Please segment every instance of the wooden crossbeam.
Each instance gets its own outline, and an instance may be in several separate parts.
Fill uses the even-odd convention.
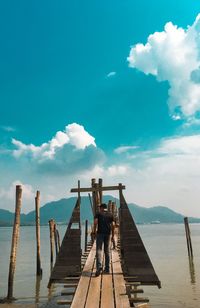
[[[111,186],[103,186],[101,187],[97,185],[96,187],[80,188],[72,188],[71,191],[73,193],[87,192],[102,191],[107,191],[118,190],[125,189],[125,185]]]

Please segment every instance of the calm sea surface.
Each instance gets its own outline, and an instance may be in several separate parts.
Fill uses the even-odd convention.
[[[182,307],[193,308],[200,307],[200,224],[190,224],[194,256],[194,264],[190,264],[187,253],[184,225],[176,224],[159,224],[157,225],[143,225],[137,226],[150,257],[156,272],[162,284],[162,288],[158,289],[156,286],[150,287],[144,287],[144,295],[150,298],[151,308],[173,308]],[[21,227],[20,232],[20,242],[17,257],[17,263],[15,277],[14,296],[25,302],[43,302],[49,297],[56,294],[59,289],[48,290],[47,287],[50,271],[50,258],[49,229],[46,225],[41,228],[41,253],[43,273],[42,280],[37,280],[35,275],[36,267],[36,260],[35,253],[36,249],[35,234],[35,227]],[[10,250],[11,244],[12,228],[0,228],[0,297],[5,297],[7,293],[7,286]],[[58,226],[61,238],[66,230],[66,226]],[[82,234],[85,234],[83,229]]]

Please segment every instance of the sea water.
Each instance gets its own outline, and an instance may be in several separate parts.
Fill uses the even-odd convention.
[[[150,299],[151,308],[176,308],[180,307],[193,308],[200,307],[200,224],[190,224],[191,235],[194,255],[193,263],[189,261],[188,257],[184,226],[183,224],[152,224],[148,225],[139,225],[138,229],[142,238],[155,270],[163,287],[159,289],[155,286],[144,286],[144,296]],[[50,254],[49,231],[48,226],[41,226],[41,261],[43,272],[42,279],[36,279],[36,250],[35,227],[20,227],[20,240],[17,255],[17,260],[14,287],[14,296],[22,301],[35,302],[42,302],[53,295],[59,290],[54,288],[50,290],[47,288],[50,272]],[[8,272],[12,233],[12,228],[3,226],[0,230],[0,297],[5,297],[7,293]],[[67,227],[63,225],[58,227],[62,239]],[[84,245],[84,226],[82,227],[82,242]]]

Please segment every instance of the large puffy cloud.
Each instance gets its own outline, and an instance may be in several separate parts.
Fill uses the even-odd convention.
[[[82,170],[89,169],[93,168],[97,163],[101,163],[104,159],[104,155],[102,151],[97,147],[95,142],[95,138],[88,133],[81,125],[74,123],[66,126],[64,131],[58,131],[54,137],[49,141],[39,146],[32,144],[25,144],[21,141],[14,139],[13,138],[12,142],[15,147],[13,151],[13,156],[19,160],[31,162],[31,166],[33,167],[42,173],[62,174],[71,173]]]
[[[92,146],[96,147],[95,138],[90,135],[84,128],[83,126],[75,123],[66,126],[64,131],[58,131],[55,136],[48,143],[44,143],[40,146],[36,146],[32,144],[27,145],[18,140],[14,139],[13,138],[12,142],[16,147],[17,149],[13,151],[13,156],[18,157],[25,155],[23,154],[28,154],[32,156],[32,157],[44,159],[48,158],[53,159],[55,155],[57,150],[67,144],[74,146],[77,150],[84,149],[88,146],[92,145]]]
[[[149,35],[146,45],[139,43],[131,48],[128,59],[130,67],[135,68],[147,74],[155,75],[158,81],[168,81],[170,86],[168,103],[172,117],[176,120],[182,117],[189,119],[194,118],[200,109],[200,14],[199,14],[193,24],[185,29],[178,27],[171,22],[168,22],[165,26],[163,31]]]

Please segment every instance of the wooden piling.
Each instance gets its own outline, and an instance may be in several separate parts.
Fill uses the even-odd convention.
[[[58,254],[59,250],[58,241],[57,232],[56,223],[54,223],[53,227],[54,239],[55,245],[56,257]]]
[[[193,252],[191,239],[191,235],[188,221],[188,217],[185,217],[184,220],[185,227],[186,237],[187,242],[188,256],[192,258],[193,258]]]
[[[88,220],[86,220],[85,223],[85,253],[87,250],[87,245],[88,231]]]
[[[36,274],[37,276],[41,276],[42,274],[41,262],[40,249],[40,193],[41,192],[37,191],[35,199],[35,209],[36,217],[35,215],[36,225],[36,250],[37,248],[36,255]]]
[[[50,239],[50,259],[51,269],[53,265],[54,254],[54,250],[53,248],[54,242],[53,244],[54,240],[54,222],[52,218],[50,221],[49,219],[49,223]]]
[[[11,301],[14,300],[13,295],[13,287],[15,270],[16,266],[16,262],[17,248],[19,239],[20,221],[20,217],[22,198],[22,189],[21,185],[17,185],[16,188],[16,195],[15,214],[14,223],[13,227],[12,242],[11,246],[10,263],[9,269],[8,286],[7,301]]]

